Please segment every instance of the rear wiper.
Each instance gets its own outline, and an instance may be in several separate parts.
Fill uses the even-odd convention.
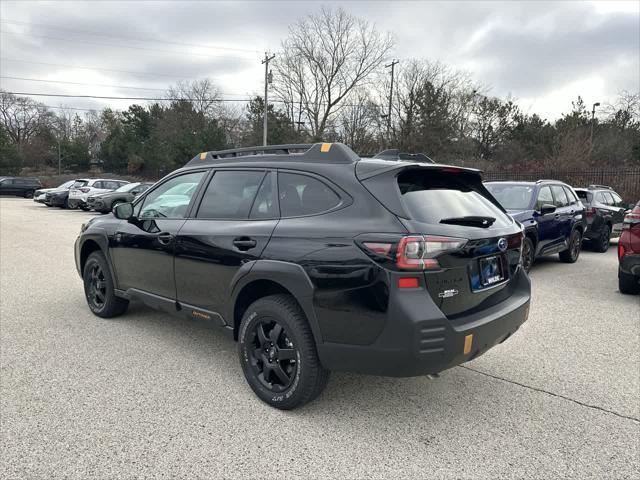
[[[463,216],[461,217],[457,217],[441,219],[440,223],[444,224],[461,225],[465,225],[483,228],[487,228],[491,226],[496,220],[496,218],[487,216]]]

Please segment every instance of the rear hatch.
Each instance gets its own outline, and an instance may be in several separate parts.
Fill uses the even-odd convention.
[[[88,181],[84,180],[76,180],[71,186],[69,190],[69,197],[78,197],[82,194],[81,189],[85,187],[88,183]]]
[[[479,171],[439,165],[411,164],[397,165],[393,168],[371,171],[367,167],[357,169],[358,179],[376,198],[399,218],[409,232],[390,248],[390,257],[395,261],[392,269],[423,274],[427,292],[447,317],[453,318],[487,308],[509,297],[512,292],[512,282],[520,263],[521,245],[523,236],[521,226],[510,217],[483,185]]]

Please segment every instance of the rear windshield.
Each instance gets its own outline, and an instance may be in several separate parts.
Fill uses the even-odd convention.
[[[494,218],[493,227],[503,227],[511,225],[509,217],[480,192],[482,185],[478,182],[471,181],[466,175],[432,171],[426,171],[406,170],[398,176],[398,184],[406,209],[413,219],[420,222],[433,224],[444,223],[443,220],[459,219],[465,217],[487,217]]]
[[[516,184],[500,183],[486,183],[485,186],[489,191],[505,209],[516,210],[525,210],[530,208],[534,191],[534,187],[531,185]]]
[[[576,193],[581,201],[583,201],[587,203],[590,203],[592,195],[588,192],[583,190],[575,190]]]
[[[76,180],[73,184],[71,188],[79,188],[86,185],[88,182],[84,180]]]

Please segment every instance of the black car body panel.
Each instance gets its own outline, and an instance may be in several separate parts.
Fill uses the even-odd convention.
[[[316,144],[304,154],[289,153],[295,146],[274,147],[288,153],[262,154],[257,146],[257,153],[234,157],[243,151],[203,153],[134,200],[134,217],[122,221],[111,214],[89,221],[76,242],[76,264],[80,274],[88,254],[99,247],[112,264],[118,295],[138,299],[157,308],[224,326],[236,337],[243,312],[254,299],[273,293],[290,293],[305,313],[313,333],[320,360],[326,368],[396,376],[435,373],[468,360],[512,335],[528,317],[530,282],[519,264],[522,227],[509,218],[482,186],[479,172],[433,164],[361,159],[342,144]],[[396,180],[409,170],[429,178],[443,176],[452,181],[459,195],[480,198],[493,213],[495,225],[476,226],[415,221],[406,200],[385,200],[376,185],[378,175],[386,175],[387,190],[403,196]],[[436,266],[429,270],[403,270],[396,261],[403,241],[413,241],[427,249],[444,244],[455,235],[456,249],[443,250],[431,260]],[[487,283],[481,283],[478,268],[490,260],[489,270],[500,272]],[[382,253],[370,249],[371,245],[384,245]],[[476,222],[475,216],[451,221]],[[181,182],[188,186],[188,199],[183,192]],[[407,278],[412,288],[399,287]],[[231,183],[242,177],[240,187]]]

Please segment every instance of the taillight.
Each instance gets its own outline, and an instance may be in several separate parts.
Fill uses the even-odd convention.
[[[91,189],[87,187],[84,187],[80,188],[80,191],[84,193],[88,193],[90,190]]]
[[[627,230],[640,228],[640,213],[635,213],[635,208],[633,212],[625,215],[624,220],[622,227],[623,230]]]
[[[589,207],[585,209],[585,215],[588,217],[592,217],[595,215],[596,211],[597,210],[593,207]]]
[[[390,252],[392,247],[392,243],[372,242],[363,242],[364,246],[371,251],[379,255],[388,256]]]
[[[620,261],[625,254],[626,253],[625,250],[623,243],[619,242],[618,244],[618,248],[617,252],[618,254],[618,258]]]
[[[402,238],[399,243],[396,255],[396,264],[399,269],[416,270],[436,269],[440,268],[438,261],[434,257],[444,252],[459,249],[465,245],[468,240],[454,237],[432,236],[408,236]]]

